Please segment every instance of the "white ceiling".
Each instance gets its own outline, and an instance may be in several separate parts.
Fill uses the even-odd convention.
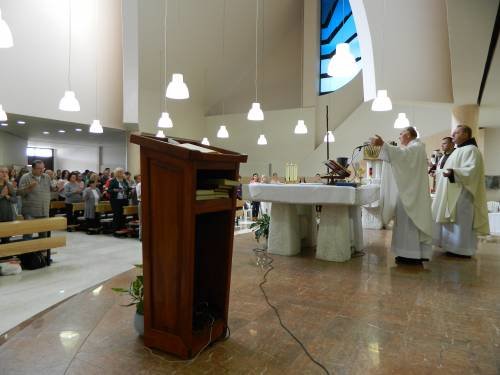
[[[499,0],[447,0],[447,13],[452,79],[454,103],[458,105],[465,104],[473,104],[477,102],[480,87],[491,39],[494,24],[499,4]],[[482,105],[491,105],[500,106],[500,52],[497,51],[488,77],[487,84],[483,99]]]
[[[8,121],[0,123],[7,123],[9,126],[0,126],[0,132],[7,132],[30,141],[35,140],[39,140],[71,144],[71,143],[80,144],[98,145],[124,143],[125,132],[118,129],[104,128],[104,134],[92,134],[88,132],[89,125],[73,123],[27,116],[12,114],[8,114]],[[17,124],[18,119],[27,123],[23,125]],[[82,129],[81,133],[76,131],[77,128]],[[50,134],[42,134],[47,130]],[[57,132],[64,129],[64,133]]]

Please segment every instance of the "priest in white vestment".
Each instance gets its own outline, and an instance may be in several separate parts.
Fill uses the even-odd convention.
[[[397,197],[394,213],[394,222],[391,249],[396,255],[396,262],[401,263],[414,263],[419,264],[430,259],[432,254],[432,221],[427,164],[427,158],[424,144],[418,140],[416,130],[412,127],[406,127],[400,134],[399,138],[401,147],[389,145],[378,136],[371,140],[372,145],[383,146],[380,157],[390,163],[397,189]]]
[[[459,125],[453,132],[452,136],[457,147],[447,160],[442,171],[442,177],[437,180],[436,196],[432,206],[433,217],[436,222],[441,224],[441,247],[450,255],[455,255],[467,257],[474,255],[477,247],[477,235],[488,235],[489,227],[485,188],[484,165],[482,157],[469,127],[464,125]]]

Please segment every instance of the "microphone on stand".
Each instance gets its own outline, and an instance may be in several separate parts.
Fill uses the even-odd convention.
[[[367,146],[370,145],[370,142],[367,141],[363,143],[363,144],[356,147],[355,146],[355,150],[358,149],[356,150],[361,150],[362,148]]]

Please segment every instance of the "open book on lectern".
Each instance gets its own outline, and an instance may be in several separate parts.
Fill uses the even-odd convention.
[[[350,172],[344,167],[335,161],[333,160],[328,160],[324,162],[324,166],[325,165],[331,170],[330,175],[339,178],[347,178],[350,176]]]

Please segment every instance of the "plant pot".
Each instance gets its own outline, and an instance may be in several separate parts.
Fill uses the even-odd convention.
[[[134,327],[139,336],[143,336],[144,334],[144,315],[138,314],[136,311],[134,318]]]
[[[258,246],[256,247],[260,250],[264,250],[267,251],[268,247],[268,239],[264,237],[260,237],[258,241],[257,239]]]

